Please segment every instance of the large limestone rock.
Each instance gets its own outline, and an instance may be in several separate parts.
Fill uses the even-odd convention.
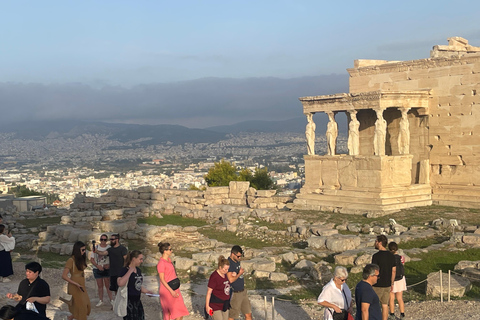
[[[326,243],[327,237],[311,236],[313,237],[311,237],[307,239],[308,247],[315,249],[325,249],[326,247]]]
[[[452,274],[450,282],[450,295],[453,297],[463,297],[471,288],[471,282],[467,279],[463,277]],[[427,278],[427,285],[426,292],[427,296],[434,297],[439,297],[441,292],[440,285],[440,277],[439,272],[435,272],[429,274]],[[448,293],[448,273],[442,273],[443,291],[444,297],[446,297]]]
[[[326,241],[326,248],[335,252],[343,252],[348,250],[352,250],[358,248],[361,242],[360,238],[356,236],[341,236],[343,237],[331,238],[327,238]]]
[[[175,257],[174,260],[176,269],[183,270],[189,270],[194,264],[194,260],[192,259],[181,257]]]

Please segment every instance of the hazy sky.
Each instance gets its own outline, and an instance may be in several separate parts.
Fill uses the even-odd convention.
[[[427,58],[433,45],[447,43],[447,37],[460,36],[468,39],[472,45],[480,46],[480,27],[478,21],[480,2],[472,1],[287,1],[282,0],[268,1],[154,1],[132,0],[63,1],[3,1],[0,13],[0,82],[3,88],[0,92],[0,109],[3,121],[16,121],[24,108],[38,117],[48,114],[55,119],[73,117],[88,120],[89,114],[76,115],[63,99],[55,100],[55,89],[73,90],[71,99],[80,94],[74,90],[78,85],[91,87],[82,91],[89,107],[98,106],[101,120],[108,121],[108,113],[119,113],[109,120],[128,122],[143,122],[135,118],[148,119],[147,123],[171,123],[202,127],[220,122],[231,123],[254,118],[247,110],[241,118],[224,116],[223,120],[211,116],[206,108],[202,121],[197,123],[188,113],[151,117],[147,114],[137,115],[150,109],[173,110],[187,95],[189,103],[198,99],[200,105],[210,105],[213,109],[223,108],[224,101],[216,100],[214,95],[197,95],[179,89],[186,83],[185,89],[192,90],[192,82],[206,86],[202,78],[230,78],[256,81],[255,91],[269,90],[281,97],[285,90],[271,89],[272,81],[262,81],[257,78],[278,78],[290,81],[294,87],[298,78],[303,83],[303,77],[314,77],[332,74],[347,75],[345,69],[352,67],[354,59],[409,60]],[[126,94],[139,85],[161,84],[165,87],[172,82],[180,94],[177,101],[162,103],[136,95],[135,103],[119,105],[115,102],[121,94]],[[253,111],[262,108],[261,104],[243,102],[244,87],[231,94],[238,107]],[[295,113],[302,117],[301,108],[296,96],[285,96]],[[314,92],[293,91],[288,94],[310,95],[327,94],[323,87]],[[287,108],[279,106],[277,114],[271,115],[272,119],[283,119],[292,114],[281,114]],[[47,89],[52,99],[39,104],[39,95],[44,96]],[[207,85],[217,85],[217,81],[206,81]],[[22,87],[30,88],[22,95]],[[346,91],[340,85],[337,92]],[[77,102],[77,108],[87,106]],[[207,91],[214,91],[216,87],[209,87]],[[30,90],[34,83],[37,90]],[[15,108],[17,113],[9,113]]]

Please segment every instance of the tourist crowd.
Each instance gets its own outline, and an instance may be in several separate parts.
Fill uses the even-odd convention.
[[[144,259],[142,252],[137,250],[129,251],[120,243],[120,234],[112,234],[109,239],[106,234],[101,234],[98,245],[93,241],[89,260],[85,243],[78,241],[74,244],[71,256],[67,259],[61,278],[67,282],[67,298],[60,297],[67,304],[70,314],[68,320],[87,320],[91,310],[91,306],[85,283],[85,271],[88,260],[93,266],[93,274],[97,285],[99,300],[96,307],[110,303],[115,314],[126,320],[145,320],[144,309],[140,298],[142,293],[159,297],[164,320],[181,320],[190,313],[185,305],[180,289],[180,283],[174,264],[171,259],[173,249],[170,243],[162,242],[157,245],[161,255],[157,267],[160,282],[158,295],[143,286],[143,276],[140,267]],[[398,246],[394,241],[388,244],[386,236],[380,234],[375,241],[375,247],[379,251],[372,256],[372,263],[364,267],[361,280],[355,287],[356,320],[379,320],[396,319],[394,315],[395,297],[398,302],[401,318],[405,317],[405,313],[402,292],[406,290],[403,264],[405,259],[397,254]],[[231,248],[230,257],[219,256],[217,268],[209,277],[205,302],[205,319],[222,320],[231,320],[239,318],[242,313],[246,320],[252,320],[252,312],[244,281],[244,270],[239,263],[244,253],[240,246],[236,245]],[[16,293],[8,293],[6,297],[19,303],[15,306],[8,305],[0,308],[0,318],[18,320],[35,319],[46,320],[46,306],[50,301],[50,287],[40,276],[43,267],[35,261],[25,264],[26,279],[21,281]],[[324,286],[318,298],[318,303],[325,308],[324,313],[324,320],[353,320],[353,303],[352,294],[346,283],[348,272],[345,267],[337,266],[330,282]],[[3,282],[13,273],[10,251],[13,250],[15,241],[10,232],[5,233],[5,226],[0,223],[0,253],[1,257],[0,270]]]

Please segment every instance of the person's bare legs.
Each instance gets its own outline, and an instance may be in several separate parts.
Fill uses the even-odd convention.
[[[388,320],[389,311],[388,304],[382,304],[382,319],[384,320]]]
[[[98,278],[100,279],[96,279],[97,286],[98,290],[99,298],[100,301],[103,301],[103,282],[102,278]]]
[[[394,313],[395,307],[395,293],[391,292],[390,291],[389,302],[390,313]]]
[[[252,320],[252,315],[250,312],[249,314],[245,314],[245,319],[248,320]]]
[[[405,313],[405,310],[403,298],[403,292],[399,292],[395,293],[397,301],[398,301],[399,307],[401,313]]]
[[[103,282],[106,289],[108,295],[111,302],[113,301],[113,297],[112,293],[109,289],[110,285],[110,279],[109,277],[105,277],[104,279],[103,277]]]

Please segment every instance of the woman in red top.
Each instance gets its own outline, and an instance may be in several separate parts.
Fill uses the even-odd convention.
[[[185,305],[179,288],[174,291],[167,283],[177,277],[176,272],[173,264],[170,258],[173,249],[171,247],[169,243],[158,243],[159,251],[162,255],[157,265],[157,270],[159,274],[160,284],[159,294],[160,296],[160,302],[162,307],[164,320],[171,320],[175,319],[182,320],[183,316],[190,315]]]
[[[213,320],[228,320],[228,310],[230,307],[230,283],[226,275],[228,271],[230,263],[224,256],[220,256],[218,260],[218,268],[211,275],[209,279],[206,300],[206,312],[212,316]]]

